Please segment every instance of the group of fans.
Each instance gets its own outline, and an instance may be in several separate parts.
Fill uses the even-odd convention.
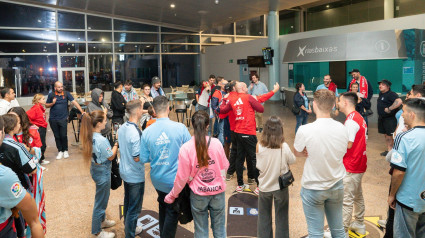
[[[105,102],[103,90],[94,89],[91,94],[92,99],[85,113],[68,92],[64,92],[61,82],[55,82],[55,91],[50,93],[46,102],[43,95],[35,95],[32,108],[26,113],[21,107],[13,107],[0,118],[0,154],[0,237],[43,237],[46,230],[42,181],[44,168],[40,165],[45,149],[45,130],[47,126],[44,105],[50,109],[50,121],[58,150],[57,160],[69,157],[62,118],[68,114],[68,100],[81,112],[81,134],[83,156],[90,165],[90,173],[96,185],[96,190],[92,218],[92,234],[99,238],[115,237],[114,233],[104,229],[114,226],[116,222],[108,219],[105,214],[112,185],[111,173],[121,178],[124,186],[124,213],[125,237],[134,237],[143,231],[136,221],[142,208],[145,185],[145,164],[149,163],[151,181],[158,195],[159,217],[159,229],[161,237],[175,237],[180,214],[175,208],[176,201],[188,195],[195,228],[195,237],[208,237],[208,218],[211,217],[211,227],[214,237],[226,237],[225,217],[226,213],[225,200],[226,180],[230,181],[236,171],[237,183],[236,192],[247,190],[252,183],[257,185],[253,190],[259,197],[258,237],[273,237],[272,222],[272,204],[275,204],[275,237],[289,237],[289,190],[279,186],[278,177],[289,172],[289,164],[295,163],[295,156],[307,157],[302,177],[301,197],[308,227],[309,237],[347,237],[349,230],[366,235],[364,220],[365,207],[362,191],[362,178],[366,170],[367,115],[365,111],[370,109],[371,85],[357,70],[353,70],[350,91],[338,95],[337,88],[327,74],[323,87],[315,91],[312,105],[304,94],[304,85],[297,85],[299,96],[294,102],[305,114],[315,113],[317,120],[306,125],[306,117],[297,115],[297,124],[293,153],[285,140],[282,121],[275,115],[262,122],[263,104],[280,89],[277,83],[270,92],[257,75],[252,75],[250,85],[235,81],[228,82],[220,76],[217,82],[212,74],[196,94],[196,111],[192,117],[193,137],[185,125],[169,119],[171,106],[163,91],[159,77],[152,78],[152,85],[143,85],[139,96],[131,82],[116,82],[110,105]],[[392,178],[388,200],[389,208],[386,235],[397,237],[425,237],[425,160],[425,91],[423,85],[414,85],[403,107],[393,148],[388,138],[393,133],[387,114],[396,116],[400,102],[389,93],[390,81],[381,80],[378,104],[379,132],[385,134],[390,146],[385,154],[391,165]],[[347,116],[344,125],[331,118],[339,112]],[[1,90],[2,97],[13,100],[10,89]],[[329,226],[329,231],[323,231],[325,215]],[[248,178],[245,184],[243,176],[245,162]],[[366,107],[359,107],[362,101],[366,101]],[[257,133],[262,136],[257,141]]]

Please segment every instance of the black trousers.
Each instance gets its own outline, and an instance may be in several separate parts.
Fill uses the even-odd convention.
[[[42,144],[41,150],[42,156],[41,154],[40,162],[44,160],[45,158],[44,153],[45,155],[46,147],[46,136],[47,128],[41,127],[39,127],[38,130]]]
[[[248,173],[248,178],[254,178],[258,186],[258,175],[259,173],[256,167],[256,151],[257,139],[256,135],[248,135],[244,134],[236,133],[237,156],[236,157],[236,169],[238,186],[242,186],[244,184],[243,179],[243,166],[246,158],[247,167]]]
[[[385,231],[384,238],[393,238],[393,232],[394,220],[395,210],[390,207],[388,207],[388,210],[387,219]],[[391,191],[391,185],[390,183],[389,191]]]
[[[231,131],[231,146],[229,158],[229,164],[230,164],[228,169],[227,174],[232,175],[236,170],[236,164],[237,148],[236,137],[236,133],[233,131]]]
[[[68,147],[67,128],[67,120],[66,118],[62,120],[49,120],[50,125],[55,138],[56,146],[59,152],[61,152],[68,151]]]

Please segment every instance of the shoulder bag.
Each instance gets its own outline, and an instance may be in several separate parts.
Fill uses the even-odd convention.
[[[294,178],[289,166],[289,163],[287,163],[288,167],[288,172],[287,172],[283,174],[278,177],[279,187],[280,185],[280,190],[282,190],[286,188],[294,182]],[[281,169],[283,153],[283,144],[281,150],[280,169]]]

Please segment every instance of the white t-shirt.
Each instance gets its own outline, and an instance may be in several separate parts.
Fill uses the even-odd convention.
[[[345,124],[344,124],[348,131],[348,137],[350,142],[354,142],[356,135],[360,128],[360,126],[354,121],[350,119],[349,119],[345,121]]]
[[[11,107],[11,103],[3,99],[0,99],[0,116],[3,115],[7,114],[8,111]]]
[[[348,141],[349,141],[347,128],[344,125],[330,118],[318,118],[315,122],[304,125],[299,128],[296,135],[294,143],[294,149],[300,152],[307,148],[308,156],[305,163],[301,184],[305,189],[320,190],[325,190],[329,189],[333,186],[345,176],[346,172],[343,162],[343,157],[347,150]]]

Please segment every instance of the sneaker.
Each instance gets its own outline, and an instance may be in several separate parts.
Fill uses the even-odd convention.
[[[386,156],[388,153],[388,151],[385,151],[379,154],[382,156]]]
[[[69,155],[68,151],[64,151],[63,154],[64,159],[70,158],[69,157]]]
[[[46,168],[40,165],[40,167],[43,171],[47,171],[49,169],[47,168]]]
[[[248,187],[245,183],[244,185],[240,186],[237,186],[236,188],[236,192],[241,192]]]
[[[377,222],[380,227],[385,228],[386,228],[386,220],[378,220],[378,222]]]
[[[256,127],[256,131],[257,133],[260,132],[258,127],[257,129]]]
[[[41,162],[41,165],[46,165],[50,163],[50,161],[44,160]]]
[[[365,223],[357,222],[359,221],[355,221],[350,225],[349,230],[350,230],[357,233],[362,235],[366,235],[366,228],[364,224]]]
[[[259,187],[257,187],[254,191],[254,193],[258,196],[260,192]]]
[[[233,177],[234,176],[230,174],[226,174],[226,181],[230,181]]]
[[[56,158],[58,160],[62,159],[64,155],[65,154],[61,151],[62,152],[59,152]]]
[[[250,185],[254,184],[255,180],[254,178],[248,178],[248,183],[246,184]]]
[[[117,223],[115,221],[106,219],[101,223],[101,228],[108,228],[113,226]]]
[[[143,229],[142,226],[137,226],[135,231],[135,235],[137,235],[141,233],[142,233]]]
[[[101,238],[114,238],[115,236],[115,234],[111,232],[108,232],[103,230],[96,236],[94,237]]]
[[[263,129],[264,128],[260,128],[259,131],[259,133],[262,133]]]

